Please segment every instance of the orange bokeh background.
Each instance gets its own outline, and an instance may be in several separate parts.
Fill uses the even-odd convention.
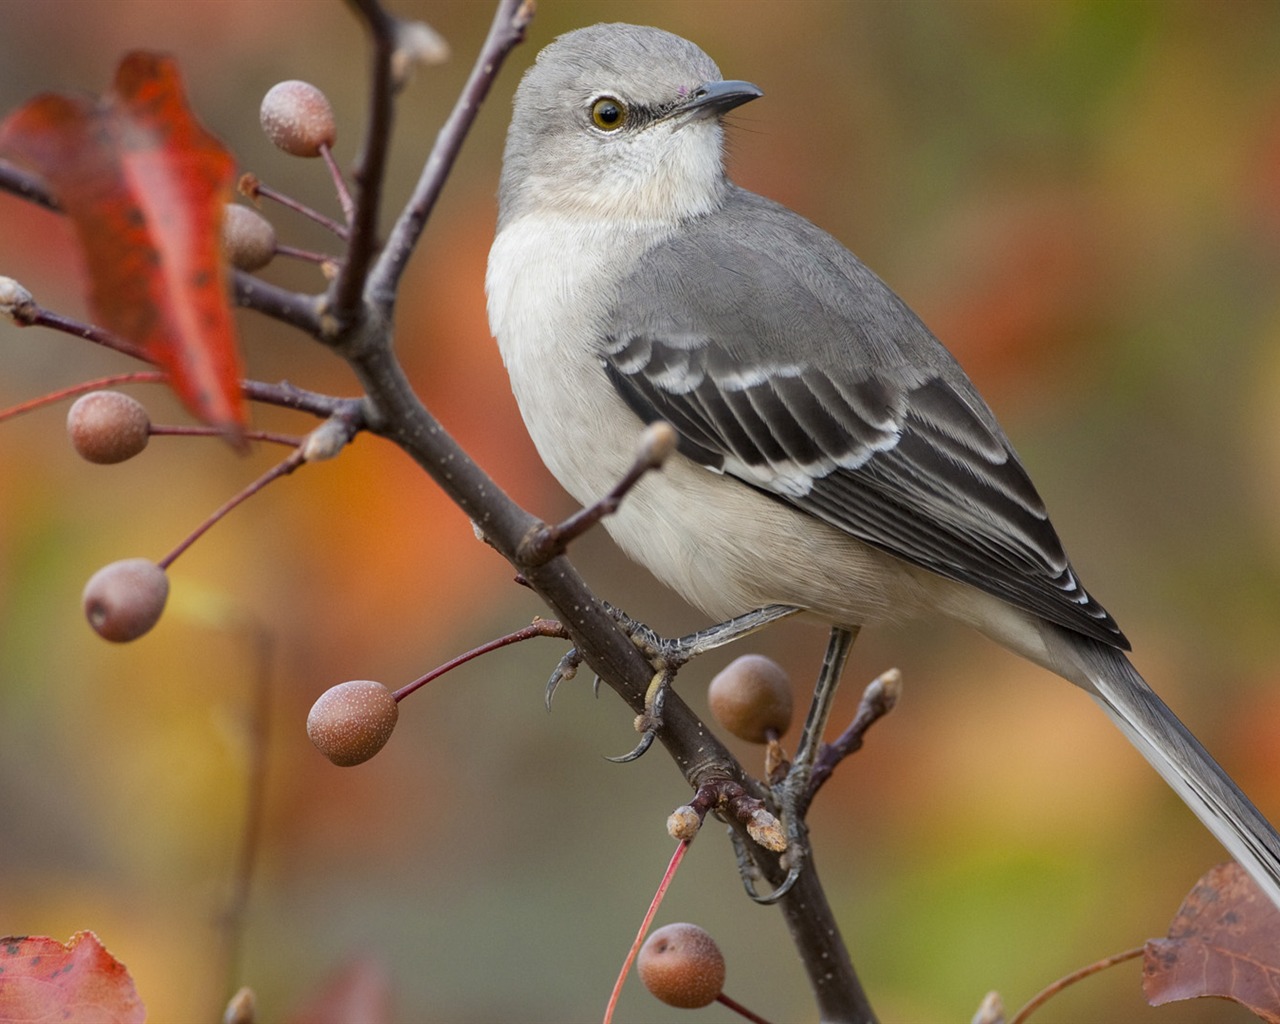
[[[407,700],[390,746],[365,767],[336,770],[310,748],[302,724],[316,695],[345,678],[378,678],[393,687],[542,611],[433,484],[397,450],[366,436],[335,462],[308,467],[238,509],[173,566],[171,607],[154,633],[127,648],[104,645],[85,626],[78,607],[82,582],[107,560],[159,555],[281,453],[236,456],[214,441],[158,437],[139,460],[110,469],[81,463],[64,443],[60,408],[0,424],[0,934],[93,931],[131,968],[154,1021],[213,1019],[225,989],[218,925],[243,827],[257,637],[269,638],[272,700],[260,854],[235,979],[258,990],[263,1020],[284,1020],[349,955],[367,954],[388,968],[398,1019],[564,1021],[596,1018],[671,848],[662,823],[688,790],[659,751],[628,767],[602,761],[634,743],[630,711],[579,677],[544,714],[541,689],[563,646],[541,640],[491,655]],[[1083,577],[1134,641],[1136,664],[1273,819],[1280,819],[1280,44],[1280,6],[1264,3],[1095,3],[581,2],[544,0],[529,37],[497,82],[409,270],[398,311],[397,346],[422,397],[451,432],[520,503],[549,518],[572,509],[527,442],[484,318],[483,277],[509,100],[520,72],[556,33],[604,19],[652,23],[697,40],[731,77],[755,80],[767,97],[731,115],[734,177],[802,212],[850,245],[921,313],[970,370],[1018,446]],[[969,634],[927,622],[863,634],[835,717],[850,716],[862,681],[895,664],[907,679],[903,703],[822,793],[811,818],[819,867],[872,1000],[886,1020],[967,1020],[989,988],[1015,1007],[1056,976],[1163,932],[1182,895],[1223,852],[1083,695]],[[362,32],[343,4],[318,0],[76,3],[8,0],[0,45],[0,111],[44,90],[105,89],[119,56],[136,47],[173,53],[201,118],[265,181],[336,213],[321,165],[278,154],[256,128],[258,99],[277,80],[302,77],[324,87],[339,114],[338,159],[350,164],[360,136],[367,63]],[[693,848],[659,921],[696,920],[722,941],[730,995],[774,1020],[811,1019],[812,1005],[779,916],[742,896],[728,846],[714,827]],[[392,8],[433,23],[454,47],[451,63],[419,73],[399,104],[387,218],[407,193],[488,26],[487,3],[419,3]],[[20,279],[47,307],[84,315],[72,234],[57,217],[0,194],[0,272]],[[129,365],[70,337],[0,325],[0,407]],[[239,314],[252,376],[351,394],[356,382],[332,354],[257,316]],[[1228,1003],[1146,1010],[1132,963],[1045,1007],[1038,1020],[1249,1020]],[[706,624],[593,535],[574,558],[601,595],[669,633]],[[786,623],[751,644],[785,662],[802,692],[818,665],[825,637],[815,627]],[[733,655],[719,653],[681,673],[680,690],[699,708],[707,679]],[[271,214],[285,242],[323,248],[325,236],[290,213]],[[620,1020],[677,1020],[632,983]],[[158,389],[133,388],[162,423],[183,415]],[[267,278],[316,290],[309,267],[270,267]],[[298,418],[255,409],[258,426],[303,430]]]

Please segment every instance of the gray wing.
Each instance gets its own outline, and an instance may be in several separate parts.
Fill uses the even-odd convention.
[[[642,421],[666,420],[678,431],[681,452],[710,470],[726,473],[910,563],[981,589],[1042,617],[1120,648],[1129,645],[1110,616],[1080,585],[1035,489],[989,410],[954,360],[889,288],[833,239],[788,210],[737,190],[723,212],[694,222],[691,230],[649,252],[635,273],[622,284],[600,356],[611,381]]]

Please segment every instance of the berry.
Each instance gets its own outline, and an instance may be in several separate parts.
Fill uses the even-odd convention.
[[[330,688],[314,704],[307,718],[307,733],[313,744],[334,764],[343,767],[360,764],[377,754],[389,739],[398,719],[398,704],[384,684],[369,680],[351,680]]]
[[[267,136],[277,147],[292,155],[303,157],[318,157],[322,147],[332,148],[336,137],[335,117],[331,106],[323,91],[310,84],[295,79],[275,84],[264,97],[260,109],[260,123]]]
[[[782,736],[789,727],[792,716],[792,695],[787,674],[777,663],[762,655],[745,655],[732,662],[713,679],[708,689],[708,702],[713,715],[727,729],[737,737],[755,743],[766,743],[771,733]]]
[[[141,452],[148,444],[150,433],[150,418],[144,406],[131,396],[115,391],[94,391],[82,396],[70,407],[67,417],[67,432],[72,445],[81,457],[94,464],[112,464],[124,461]]]
[[[722,992],[726,974],[724,958],[713,938],[703,928],[687,923],[674,923],[656,930],[645,942],[638,955],[637,968],[642,982],[655,997],[669,1005],[681,1008],[699,1008],[713,1003]]]
[[[275,230],[271,223],[253,208],[239,204],[226,204],[222,229],[222,242],[223,250],[229,261],[238,269],[251,272],[266,266],[273,258],[276,252],[277,240]]]
[[[86,617],[95,631],[105,639],[115,642],[129,642],[147,633],[161,617],[168,596],[169,584],[165,571],[155,563],[143,558],[131,558],[109,564],[93,575],[84,588],[82,602]]]

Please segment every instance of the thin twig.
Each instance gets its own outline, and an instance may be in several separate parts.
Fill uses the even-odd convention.
[[[15,321],[22,326],[41,326],[74,336],[114,350],[143,362],[154,363],[141,347],[103,328],[77,320],[57,313],[37,304],[33,304],[33,308],[27,316]]]
[[[350,231],[345,258],[329,293],[331,298],[330,311],[341,331],[355,319],[363,301],[367,278],[378,247],[377,233],[388,148],[390,144],[394,111],[392,59],[396,43],[395,19],[375,0],[348,0],[365,23],[372,38],[373,49],[368,108],[364,135],[354,172],[356,196],[354,208],[349,215]]]
[[[35,410],[47,405],[93,391],[128,383],[168,383],[168,374],[157,371],[136,371],[136,372],[116,374],[98,378],[45,394],[0,411],[0,422]]]
[[[314,222],[344,240],[348,237],[348,227],[291,196],[264,183],[256,174],[242,174],[237,187],[240,193],[251,199],[268,199]]]
[[[305,462],[303,450],[300,446],[284,460],[273,467],[226,502],[211,514],[168,554],[157,562],[160,568],[166,569],[184,552],[211,528],[237,506],[260,491],[271,482],[292,472]]]
[[[465,138],[507,55],[521,41],[534,13],[534,4],[529,0],[501,0],[487,37],[450,115],[439,133],[410,200],[393,227],[369,279],[366,293],[374,304],[386,311],[393,306],[399,281]]]
[[[837,765],[846,757],[860,749],[871,726],[895,707],[901,694],[902,684],[901,672],[895,668],[884,672],[866,687],[852,721],[842,734],[832,743],[823,745],[819,752],[809,782],[807,796],[802,794],[800,806],[802,811],[808,807],[820,787],[829,779]]]
[[[568,631],[556,620],[537,619],[528,626],[487,642],[456,657],[432,670],[410,683],[393,692],[392,697],[398,702],[428,683],[465,663],[485,654],[509,645],[537,637],[552,637],[562,639],[569,639]]]
[[[632,464],[610,491],[594,503],[581,509],[560,523],[542,528],[531,535],[523,545],[519,553],[522,562],[529,564],[541,564],[564,552],[570,543],[608,516],[616,512],[624,498],[646,474],[661,467],[674,450],[676,441],[675,431],[669,424],[659,421],[649,425],[641,434],[636,455]]]
[[[273,637],[264,626],[254,623],[250,627],[252,632],[255,666],[247,728],[246,794],[243,825],[233,871],[231,889],[222,919],[225,990],[227,996],[237,991],[242,972],[241,953],[249,903],[261,839],[264,818],[268,741],[271,699]]]
[[[716,997],[717,1001],[753,1024],[771,1024],[767,1019],[755,1013],[748,1008],[729,997],[722,992]]]
[[[1009,1024],[1023,1024],[1033,1012],[1062,990],[1090,976],[1123,962],[1134,959],[1143,955],[1145,947],[1136,947],[1092,963],[1055,981],[1038,993],[1021,1008],[1009,1022]]]
[[[151,424],[148,433],[153,436],[176,436],[221,438],[225,436],[224,432],[219,428],[197,425],[161,425]],[[279,444],[292,448],[296,448],[303,443],[304,439],[295,435],[287,435],[274,432],[255,430],[247,430],[242,433],[245,440]]]
[[[321,312],[324,300],[322,295],[311,295],[295,292],[270,283],[242,270],[235,270],[233,277],[235,303],[241,307],[250,309],[287,324],[314,338],[320,338],[323,332],[324,322]]]
[[[690,845],[689,840],[683,840],[678,843],[656,892],[652,899],[622,966],[611,993],[603,1019],[603,1024],[611,1024],[624,982],[635,960],[672,880]]]
[[[59,204],[42,179],[0,158],[0,190],[9,192],[21,198],[55,212],[62,212]]]

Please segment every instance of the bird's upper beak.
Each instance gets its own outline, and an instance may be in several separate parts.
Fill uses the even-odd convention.
[[[730,80],[705,83],[693,91],[686,100],[675,107],[671,112],[672,116],[697,118],[722,115],[743,104],[762,96],[764,92],[755,85],[746,81]]]

